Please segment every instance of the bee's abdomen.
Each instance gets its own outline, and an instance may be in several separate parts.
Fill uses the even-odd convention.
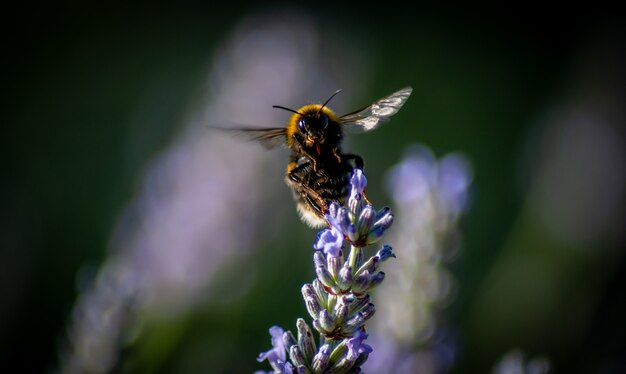
[[[300,213],[304,221],[313,227],[320,227],[324,225],[324,215],[327,210],[327,206],[329,202],[336,202],[340,204],[344,204],[349,192],[349,182],[352,171],[352,167],[346,163],[337,163],[329,165],[319,164],[314,171],[313,163],[306,163],[297,168],[291,163],[287,170],[286,182],[291,187]]]
[[[327,175],[316,178],[312,186],[311,187],[319,193],[321,197],[325,199],[342,203],[349,192],[349,174],[343,173],[339,173],[336,175]]]

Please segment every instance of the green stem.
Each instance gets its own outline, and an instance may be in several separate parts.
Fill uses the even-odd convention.
[[[357,262],[357,258],[359,257],[359,253],[362,249],[362,248],[351,245],[351,249],[349,257],[349,264],[352,270],[353,274],[358,270],[356,262]]]

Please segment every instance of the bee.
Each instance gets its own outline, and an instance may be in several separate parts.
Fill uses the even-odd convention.
[[[305,105],[296,110],[277,105],[272,106],[292,113],[285,127],[265,128],[249,128],[227,129],[236,132],[249,140],[260,142],[265,148],[273,148],[280,145],[286,145],[291,151],[285,177],[285,181],[292,191],[298,211],[303,221],[313,228],[318,228],[327,224],[324,218],[330,203],[335,202],[344,205],[350,190],[350,179],[354,168],[364,168],[364,161],[359,155],[341,152],[344,129],[354,129],[362,131],[370,131],[398,112],[412,92],[412,87],[406,87],[382,98],[363,108],[341,116],[336,115],[327,105],[341,90],[336,91],[322,104],[311,104]]]

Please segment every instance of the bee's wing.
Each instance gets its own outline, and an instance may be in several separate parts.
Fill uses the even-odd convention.
[[[397,113],[409,97],[412,92],[412,87],[405,87],[392,94],[378,100],[366,107],[351,113],[341,116],[339,119],[340,124],[352,127],[364,131],[368,131],[373,129],[393,115]]]
[[[249,141],[255,141],[260,143],[264,148],[271,149],[286,143],[286,129],[281,127],[273,128],[230,128],[212,127],[212,128],[230,133],[231,134]]]

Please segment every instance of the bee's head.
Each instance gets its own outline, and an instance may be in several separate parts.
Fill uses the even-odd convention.
[[[341,136],[339,125],[338,118],[333,111],[326,107],[326,104],[340,91],[336,91],[324,104],[312,104],[303,106],[296,111],[291,109],[279,106],[274,107],[287,110],[294,113],[287,127],[288,139],[296,138],[304,146],[308,148],[318,148],[323,145],[334,147],[339,143]]]
[[[335,115],[326,108],[320,110],[319,105],[313,105],[309,107],[311,108],[305,107],[300,110],[303,115],[298,118],[294,118],[296,121],[297,130],[301,135],[307,146],[311,147],[314,144],[324,144],[326,141],[328,129],[331,122],[331,117]]]

